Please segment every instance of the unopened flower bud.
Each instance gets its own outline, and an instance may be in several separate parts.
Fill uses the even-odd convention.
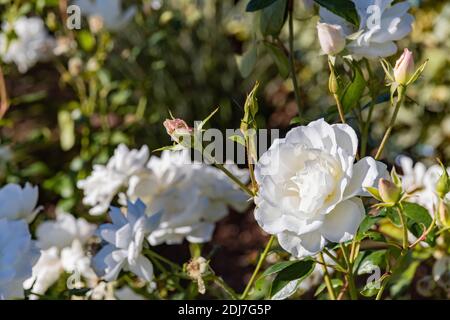
[[[379,180],[378,189],[381,199],[386,203],[396,203],[400,200],[402,189],[390,181],[386,179],[383,178]]]
[[[168,134],[172,139],[174,141],[178,143],[183,143],[186,139],[187,137],[191,137],[193,132],[193,128],[189,127],[184,120],[180,119],[166,119],[163,124]]]
[[[317,25],[318,35],[320,45],[322,49],[326,54],[331,55],[335,55],[342,51],[345,47],[345,43],[346,43],[344,35],[341,26],[332,24],[322,23],[319,22]]]
[[[339,86],[334,70],[332,69],[330,73],[329,82],[329,89],[330,93],[335,94],[337,94],[339,91]]]
[[[397,83],[403,85],[407,84],[407,83],[411,77],[414,73],[415,68],[414,65],[414,60],[412,52],[405,48],[403,53],[399,59],[396,62],[394,69],[394,78]]]
[[[436,185],[436,193],[438,194],[439,198],[443,199],[445,196],[450,190],[450,180],[447,172],[444,167],[444,169],[443,172]]]

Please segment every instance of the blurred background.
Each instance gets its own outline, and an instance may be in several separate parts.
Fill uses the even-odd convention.
[[[190,123],[204,118],[220,105],[219,113],[211,120],[210,125],[222,129],[239,127],[246,95],[256,81],[260,81],[258,125],[262,128],[278,128],[287,131],[292,125],[325,116],[333,121],[338,118],[329,111],[334,102],[328,92],[328,67],[326,57],[320,55],[316,31],[317,16],[311,1],[295,1],[295,66],[300,88],[302,117],[298,119],[291,78],[286,78],[286,57],[280,49],[274,50],[270,43],[279,42],[281,48],[287,45],[287,23],[282,24],[281,33],[274,39],[261,23],[260,13],[244,12],[248,0],[159,0],[123,1],[123,8],[134,6],[136,11],[132,19],[118,30],[111,30],[105,27],[98,30],[83,17],[81,30],[68,30],[64,23],[67,1],[39,0],[24,1],[0,0],[0,14],[3,24],[13,15],[41,16],[57,44],[57,52],[46,62],[37,64],[25,73],[20,73],[14,64],[1,64],[11,105],[0,123],[0,186],[10,182],[22,183],[27,181],[40,186],[40,203],[46,208],[37,220],[52,216],[57,208],[95,222],[81,203],[82,193],[76,187],[76,181],[89,175],[93,163],[105,163],[120,142],[134,148],[146,144],[152,150],[171,143],[161,123],[169,116],[169,111]],[[415,159],[430,163],[438,156],[448,165],[450,158],[450,67],[450,1],[426,1],[414,0],[412,12],[416,19],[412,34],[398,44],[400,48],[407,47],[413,51],[417,64],[429,58],[429,63],[422,78],[412,86],[405,107],[400,112],[395,131],[387,150],[386,157],[392,164],[399,153],[410,155]],[[232,213],[218,225],[213,243],[207,250],[214,251],[213,268],[234,288],[241,291],[250,275],[259,250],[264,245],[266,237],[257,226],[250,211],[244,214]],[[369,143],[370,149],[376,146],[389,120],[389,103],[380,103],[375,108]],[[184,263],[189,257],[187,246],[160,247],[162,252]],[[372,67],[378,82],[383,83],[384,73],[375,60]]]

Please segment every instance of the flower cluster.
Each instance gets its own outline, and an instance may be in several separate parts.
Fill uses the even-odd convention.
[[[119,145],[113,156],[105,166],[96,165],[92,174],[84,180],[79,181],[78,187],[85,191],[84,203],[92,206],[90,213],[96,215],[103,213],[109,206],[114,197],[118,194],[120,203],[125,206],[127,199],[134,201],[141,199],[145,204],[149,213],[162,211],[161,225],[151,234],[150,241],[152,245],[164,243],[172,244],[180,243],[185,239],[191,242],[206,242],[211,239],[215,223],[227,215],[229,205],[241,212],[247,205],[247,196],[230,182],[226,176],[219,170],[210,166],[192,162],[187,151],[174,152],[165,150],[160,157],[152,156],[149,160],[148,149],[145,145],[139,150],[130,150],[124,145]],[[234,170],[239,172],[236,166],[231,166]],[[125,189],[124,193],[119,191]]]

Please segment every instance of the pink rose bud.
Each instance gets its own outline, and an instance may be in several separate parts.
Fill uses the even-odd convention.
[[[176,142],[181,143],[184,137],[188,136],[192,136],[193,128],[189,127],[184,120],[180,119],[166,119],[163,124],[168,134],[172,139],[172,140]]]
[[[341,26],[332,24],[322,23],[319,22],[317,25],[318,35],[319,41],[322,49],[326,54],[331,55],[335,55],[343,50],[345,47],[346,42]]]
[[[396,62],[394,69],[394,75],[395,81],[399,84],[405,85],[411,77],[413,74],[415,69],[414,64],[414,59],[411,51],[410,51],[406,48],[405,48],[403,53],[399,59]]]

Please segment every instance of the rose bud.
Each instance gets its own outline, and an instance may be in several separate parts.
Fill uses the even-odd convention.
[[[192,136],[193,128],[189,127],[184,120],[180,119],[166,119],[163,124],[168,134],[172,139],[174,141],[178,143],[182,143],[184,141],[184,137],[188,136]]]
[[[331,55],[335,55],[340,52],[345,48],[345,43],[346,43],[344,35],[341,26],[332,24],[322,23],[319,22],[317,25],[318,35],[319,41],[322,49],[326,54]]]
[[[386,203],[396,203],[400,200],[401,194],[402,189],[390,181],[383,178],[379,180],[378,189],[381,199]]]
[[[414,61],[413,57],[412,52],[405,48],[403,53],[399,59],[396,62],[394,69],[394,78],[397,83],[403,85],[405,85],[409,80],[413,74],[415,69],[414,65]]]
[[[443,199],[445,196],[450,190],[450,182],[449,177],[447,172],[444,167],[444,169],[443,172],[436,185],[436,192],[441,199]]]

